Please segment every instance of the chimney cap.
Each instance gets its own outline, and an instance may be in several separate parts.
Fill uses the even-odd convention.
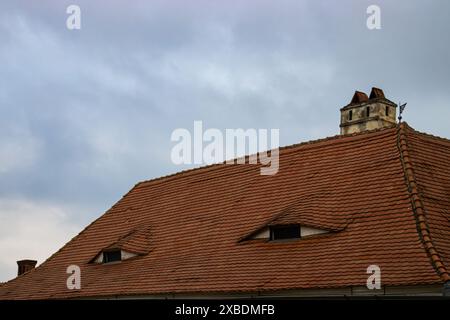
[[[350,103],[351,104],[356,104],[364,102],[369,100],[369,99],[366,93],[359,91],[355,91],[355,92]]]
[[[36,265],[37,263],[37,261],[35,260],[26,259],[22,260],[18,260],[17,263],[19,265]]]
[[[380,98],[385,98],[385,96],[383,90],[379,88],[373,87],[372,88],[370,94],[369,99]]]

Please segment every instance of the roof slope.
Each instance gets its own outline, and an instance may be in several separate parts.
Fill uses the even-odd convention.
[[[366,285],[368,265],[376,264],[381,267],[383,285],[437,284],[446,281],[450,257],[449,195],[450,191],[450,142],[419,133],[404,124],[396,127],[346,136],[339,136],[283,148],[280,152],[280,170],[273,176],[260,176],[259,165],[219,164],[192,170],[138,184],[109,210],[39,267],[9,282],[0,288],[0,299],[54,298],[167,293],[230,292],[252,292],[265,290],[362,286]],[[133,230],[151,230],[150,253],[115,264],[96,264],[88,263],[103,249],[125,238]],[[274,221],[292,221],[320,229],[332,230],[330,233],[290,242],[246,241],[246,237]],[[71,291],[66,288],[66,267],[72,264],[81,266],[82,291]]]
[[[399,138],[405,150],[403,161],[405,165],[411,171],[406,175],[409,180],[409,189],[413,202],[419,234],[424,243],[433,264],[444,281],[450,281],[449,268],[450,264],[450,140],[439,138],[424,134],[418,134],[407,126],[402,126]]]

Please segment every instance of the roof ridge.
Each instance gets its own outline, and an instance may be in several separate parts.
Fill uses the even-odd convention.
[[[416,226],[421,242],[422,242],[434,268],[441,279],[445,282],[450,281],[450,275],[439,254],[436,249],[432,240],[430,231],[426,220],[425,209],[424,205],[419,193],[414,171],[412,163],[410,158],[406,132],[411,129],[415,132],[417,132],[405,122],[398,124],[397,137],[397,146],[399,150],[401,163],[402,165],[408,192],[410,196],[413,211],[416,222]]]
[[[426,137],[430,138],[434,140],[439,140],[437,141],[443,142],[450,143],[450,139],[443,137],[435,135],[417,130],[415,129],[410,126],[405,122],[408,128],[409,129],[413,131],[413,132]]]
[[[300,142],[285,146],[279,147],[279,151],[292,149],[303,146],[316,144],[327,141],[339,140],[345,138],[357,136],[361,136],[367,134],[393,129],[396,125],[391,126],[383,127],[365,131],[346,134],[337,134],[333,136]],[[222,162],[191,168],[168,174],[154,178],[149,179],[140,181],[135,184],[135,187],[145,183],[149,183],[162,181],[162,180],[174,178],[182,175],[189,174],[196,171],[205,170],[212,170],[216,169],[220,166],[224,165],[228,161],[232,160],[227,160]],[[234,158],[233,161],[245,157],[246,161],[253,155],[246,155],[242,157]]]

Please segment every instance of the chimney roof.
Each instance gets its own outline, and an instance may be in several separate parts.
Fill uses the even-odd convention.
[[[385,98],[385,96],[383,90],[379,88],[373,87],[372,86],[371,92],[369,98],[369,99],[380,98]]]
[[[364,102],[369,100],[368,96],[363,92],[359,91],[355,91],[355,92],[351,101],[350,104],[356,104]]]

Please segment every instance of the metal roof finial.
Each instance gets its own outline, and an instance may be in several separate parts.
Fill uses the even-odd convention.
[[[401,124],[402,120],[402,115],[404,111],[404,110],[406,107],[407,103],[401,104],[401,102],[399,102],[399,115],[398,119]]]

